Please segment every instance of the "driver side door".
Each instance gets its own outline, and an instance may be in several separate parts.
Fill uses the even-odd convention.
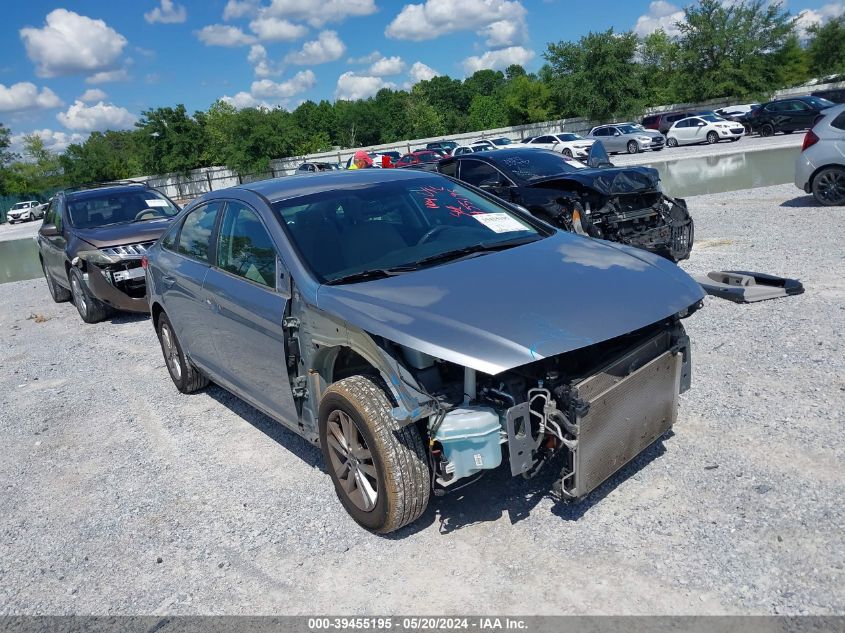
[[[297,427],[297,414],[287,370],[286,334],[283,323],[290,295],[287,274],[283,272],[276,248],[260,214],[243,201],[229,200],[226,205],[218,230],[215,261],[205,277],[204,288],[209,301],[207,314],[215,344],[217,361],[216,368],[221,379],[235,391],[292,427]]]
[[[515,188],[508,178],[501,172],[491,165],[483,161],[475,159],[465,159],[459,161],[458,172],[458,179],[473,185],[507,201],[515,201]]]

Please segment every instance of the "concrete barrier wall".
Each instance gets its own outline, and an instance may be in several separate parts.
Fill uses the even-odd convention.
[[[275,159],[270,162],[270,169],[267,173],[241,176],[227,167],[212,167],[194,170],[186,176],[171,174],[139,178],[176,200],[185,201],[212,190],[216,190],[248,182],[292,174],[302,162],[325,162],[345,164],[359,149],[369,152],[397,151],[403,154],[425,147],[427,143],[440,140],[453,140],[460,144],[467,144],[477,139],[503,136],[519,141],[529,136],[550,133],[571,132],[585,134],[593,127],[602,123],[617,122],[621,119],[609,121],[592,121],[585,118],[570,118],[510,127],[367,146]],[[681,103],[648,108],[643,115],[682,109],[711,110],[738,103],[737,99],[720,98],[697,103]],[[819,90],[845,88],[845,82],[840,82],[780,90],[771,95],[773,99],[806,95]]]

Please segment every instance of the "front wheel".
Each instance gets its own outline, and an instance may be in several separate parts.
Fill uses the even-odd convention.
[[[565,148],[562,150],[562,154],[565,156],[570,158],[573,157],[573,154],[570,148]]]
[[[371,378],[364,376],[351,376],[333,384],[326,390],[319,407],[319,435],[322,452],[339,500],[354,520],[366,529],[382,534],[394,531],[418,519],[425,510],[429,501],[431,484],[426,452],[420,433],[414,424],[400,424],[391,415],[392,406],[383,389]]]
[[[714,144],[718,143],[719,139],[719,137],[717,133],[712,131],[707,134],[707,142],[710,144]]]
[[[838,167],[828,167],[819,172],[812,181],[812,192],[815,199],[818,203],[827,206],[841,206],[845,205],[845,169]]]
[[[767,123],[763,125],[760,129],[760,137],[770,137],[774,135],[775,131],[772,125]]]
[[[107,317],[112,312],[111,308],[92,296],[85,283],[82,272],[77,267],[71,267],[69,274],[69,278],[73,301],[83,321],[87,323],[96,323],[101,321]]]
[[[667,146],[670,147],[674,147],[672,148],[678,147],[678,141],[677,139],[673,137],[669,137],[667,140]]]
[[[627,145],[627,150],[629,154],[635,154],[639,152],[639,146],[637,142],[635,141],[629,141]]]

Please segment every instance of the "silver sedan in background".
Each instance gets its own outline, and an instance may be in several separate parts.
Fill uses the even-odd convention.
[[[795,184],[799,189],[812,194],[817,202],[826,206],[845,206],[845,105],[838,105],[824,111],[818,121],[806,134],[801,152],[796,160]]]

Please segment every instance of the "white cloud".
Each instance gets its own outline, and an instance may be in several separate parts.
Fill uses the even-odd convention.
[[[270,109],[271,105],[266,102],[257,99],[247,92],[241,91],[232,96],[223,95],[220,100],[229,104],[238,109],[249,108],[254,108],[252,107]]]
[[[268,79],[263,79],[252,83],[250,93],[256,99],[264,99],[283,100],[313,88],[316,84],[316,75],[310,70],[304,70],[299,72],[290,79],[286,81],[278,83]]]
[[[166,24],[183,23],[187,20],[187,13],[186,8],[182,5],[177,4],[172,0],[160,0],[160,5],[149,12],[144,13],[145,20],[149,23],[162,23]]]
[[[224,9],[223,18],[225,20],[235,19],[249,15],[253,15],[258,11],[259,0],[228,0],[228,1]],[[238,93],[242,95],[247,93]]]
[[[836,2],[824,5],[817,10],[810,9],[802,11],[798,14],[796,25],[799,35],[802,39],[807,37],[807,29],[812,26],[823,24],[831,19],[836,18],[845,13],[845,3],[841,2]]]
[[[251,47],[250,52],[247,58],[249,62],[253,65],[256,76],[261,77],[267,77],[279,75],[283,71],[283,67],[269,59],[266,49],[261,45],[256,44]]]
[[[469,75],[479,70],[486,69],[504,69],[513,64],[524,66],[535,57],[534,51],[518,46],[513,46],[508,48],[492,51],[488,51],[480,56],[472,56],[463,60],[462,64],[466,73]]]
[[[55,9],[46,16],[44,27],[40,29],[32,27],[20,28],[20,36],[24,43],[29,59],[35,63],[37,75],[43,77],[95,72],[113,68],[127,43],[126,38],[110,27],[102,20],[95,20],[64,9]]]
[[[61,153],[65,151],[70,144],[84,142],[88,135],[77,133],[69,133],[47,129],[37,129],[27,133],[15,134],[10,137],[10,151],[23,155],[24,147],[24,136],[35,135],[41,138],[44,143],[45,148],[56,153]]]
[[[77,100],[87,103],[103,101],[107,98],[107,93],[100,89],[87,89]]]
[[[411,66],[409,73],[412,83],[417,83],[425,80],[429,80],[441,74],[425,64],[418,61]]]
[[[385,35],[389,38],[419,41],[432,39],[457,31],[471,30],[486,38],[486,45],[492,47],[509,46],[524,42],[526,35],[526,10],[519,0],[465,0],[458,2],[451,0],[427,0],[422,4],[406,4],[385,30]]]
[[[272,0],[271,4],[261,12],[265,15],[306,22],[315,28],[320,28],[329,22],[341,22],[349,17],[365,16],[376,12],[375,0],[328,0],[314,1],[292,0]]]
[[[86,83],[91,84],[96,84],[114,82],[129,80],[129,76],[126,69],[119,69],[119,70],[100,72],[86,78]]]
[[[299,65],[314,65],[334,61],[342,57],[345,52],[346,48],[345,44],[341,41],[335,31],[327,30],[319,33],[318,39],[306,42],[300,50],[295,52],[289,53],[285,58],[286,62]]]
[[[383,88],[395,88],[395,84],[390,82],[386,82],[380,77],[364,75],[358,75],[353,72],[345,72],[338,79],[335,93],[336,99],[343,100],[352,100],[363,99],[372,96]]]
[[[250,28],[258,37],[261,41],[290,41],[298,39],[305,36],[308,32],[308,28],[302,25],[298,25],[286,20],[273,17],[260,17],[250,22]]]
[[[646,36],[659,29],[664,30],[669,36],[678,36],[680,32],[676,24],[684,20],[684,11],[677,6],[664,0],[655,0],[650,3],[648,13],[640,16],[634,28],[635,33],[640,36]]]
[[[206,26],[195,33],[199,40],[208,46],[236,47],[254,44],[257,40],[254,36],[244,33],[240,28],[226,25],[215,24]]]
[[[388,76],[400,74],[404,71],[406,64],[399,56],[393,56],[389,58],[383,57],[375,61],[370,67],[367,74],[374,76]]]
[[[353,64],[371,64],[383,58],[383,55],[378,51],[376,50],[368,55],[356,58],[348,58],[346,63]]]
[[[35,84],[28,82],[20,82],[7,87],[0,83],[0,112],[10,112],[61,107],[65,104],[50,88],[44,87],[39,91]]]
[[[72,130],[90,132],[95,130],[100,131],[126,129],[132,128],[137,118],[124,108],[102,102],[87,107],[82,101],[77,100],[66,112],[60,112],[57,116],[58,121],[65,127]]]

